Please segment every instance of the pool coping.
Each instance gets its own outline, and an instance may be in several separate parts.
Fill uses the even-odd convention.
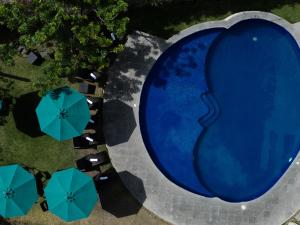
[[[192,26],[165,40],[140,32],[136,32],[129,36],[125,46],[125,51],[120,56],[108,72],[108,81],[105,90],[105,100],[103,111],[103,126],[105,138],[113,144],[107,144],[112,163],[117,172],[126,171],[142,182],[135,182],[127,177],[121,177],[122,181],[134,197],[148,209],[163,219],[173,224],[192,225],[197,224],[206,225],[210,224],[231,225],[262,225],[281,224],[290,216],[300,208],[300,202],[296,200],[300,198],[300,173],[298,176],[299,164],[299,154],[287,171],[269,191],[260,197],[247,203],[229,203],[216,198],[206,198],[188,191],[178,186],[166,178],[153,163],[144,145],[139,126],[139,104],[141,92],[146,77],[156,60],[170,45],[191,34],[205,29],[221,27],[227,28],[242,20],[255,18],[269,20],[283,27],[290,32],[300,47],[300,32],[296,27],[285,20],[273,14],[259,11],[248,11],[231,15],[223,20],[203,23]],[[115,100],[125,103],[130,109],[122,115],[117,106],[111,107],[105,104]],[[112,143],[123,133],[129,139],[119,143]],[[120,120],[123,127],[117,127],[115,120]],[[130,117],[134,117],[135,123],[129,122]],[[241,209],[245,206],[246,210]],[[124,133],[130,131],[130,134]]]

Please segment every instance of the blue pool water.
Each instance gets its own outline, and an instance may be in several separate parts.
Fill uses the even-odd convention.
[[[300,54],[298,45],[290,34],[286,30],[275,24],[267,21],[253,19],[240,22],[228,29],[218,28],[201,31],[185,38],[170,47],[156,62],[146,80],[142,92],[140,110],[140,123],[142,135],[148,152],[159,169],[173,182],[186,189],[207,197],[217,197],[230,202],[248,201],[257,198],[271,188],[284,173],[298,152],[300,137]]]

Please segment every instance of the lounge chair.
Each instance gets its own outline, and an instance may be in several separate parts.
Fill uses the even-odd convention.
[[[105,151],[102,152],[94,154],[87,155],[86,158],[87,159],[94,165],[103,165],[109,163],[110,163],[110,161],[108,153]]]
[[[28,56],[28,62],[33,65],[40,65],[42,62],[43,61],[40,55],[37,53],[31,51]]]
[[[92,72],[89,74],[90,78],[94,81],[97,81],[101,76],[101,74],[97,72]]]
[[[89,131],[87,130],[92,130],[97,131],[98,127],[99,116],[97,114],[92,116],[91,117],[85,129],[85,131],[86,129],[88,133]]]
[[[43,212],[49,211],[48,210],[48,205],[46,201],[45,200],[41,202],[40,205],[41,208]]]
[[[94,181],[96,184],[97,185],[102,184],[106,182],[111,181],[114,177],[118,176],[118,173],[113,169],[109,169],[108,171],[104,172],[105,173],[100,172],[95,176],[93,177]]]
[[[107,152],[101,152],[99,153],[86,155],[86,156],[76,161],[77,168],[82,171],[86,172],[94,170],[97,167],[110,163],[110,160]]]
[[[91,95],[95,94],[96,86],[85,82],[81,82],[79,85],[79,92],[84,93],[82,94],[87,94]]]
[[[87,101],[89,104],[90,109],[97,109],[101,107],[102,107],[103,102],[103,98],[97,97],[87,97]]]
[[[95,148],[97,146],[97,142],[95,136],[95,134],[86,134],[73,138],[73,144],[75,149],[80,149]]]
[[[88,70],[83,70],[81,71],[80,71],[75,74],[74,74],[73,78],[74,78],[79,81],[95,82],[99,80],[102,76],[100,73],[94,71]]]

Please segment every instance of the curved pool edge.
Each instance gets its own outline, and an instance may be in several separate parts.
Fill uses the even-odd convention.
[[[259,11],[244,11],[246,12],[241,12],[233,14],[223,20],[214,21],[210,21],[194,25],[188,28],[181,31],[177,34],[174,35],[167,40],[168,43],[172,44],[188,36],[189,35],[199,31],[211,28],[215,28],[219,27],[224,28],[228,28],[239,22],[243,20],[252,19],[261,19],[270,21],[277,24],[284,28],[291,33],[291,34],[297,42],[300,47],[300,30],[296,30],[294,26],[286,20],[278,16],[271,13]]]
[[[299,168],[295,161],[299,160],[299,154],[287,171],[273,187],[265,194],[259,198],[244,204],[248,207],[245,211],[241,210],[242,203],[228,203],[216,198],[211,199],[199,196],[183,189],[174,184],[165,177],[153,163],[143,143],[139,125],[139,106],[140,96],[143,84],[147,75],[155,61],[160,55],[169,45],[190,34],[207,28],[223,26],[227,26],[230,20],[233,24],[244,19],[255,18],[267,19],[280,25],[287,29],[297,41],[299,46],[300,36],[293,26],[284,20],[270,13],[258,12],[243,12],[231,16],[223,21],[209,22],[191,27],[181,32],[182,37],[175,35],[166,41],[146,34],[141,32],[137,32],[129,37],[125,51],[109,71],[109,80],[105,90],[106,96],[105,103],[115,98],[123,102],[132,107],[136,125],[127,142],[117,144],[108,146],[109,152],[112,162],[117,172],[127,171],[143,183],[133,182],[131,178],[121,176],[122,181],[134,197],[139,201],[148,209],[156,214],[163,219],[174,224],[225,224],[275,224],[281,224],[300,207],[300,203],[297,200],[300,196],[296,189],[300,187],[300,175],[296,175]],[[113,140],[123,130],[118,127],[114,127],[112,113],[116,108],[109,108],[104,105],[104,132],[106,139]],[[127,85],[120,85],[124,79],[135,84],[130,97],[121,95],[128,95]],[[114,90],[116,82],[118,82],[118,88],[124,88],[124,92]],[[124,119],[129,118],[125,115]],[[119,75],[122,79],[117,78]]]

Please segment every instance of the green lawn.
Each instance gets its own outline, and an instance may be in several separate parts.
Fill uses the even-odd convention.
[[[70,141],[63,142],[61,143],[46,135],[34,137],[32,137],[16,128],[16,123],[14,113],[10,112],[9,114],[8,121],[4,126],[0,126],[0,164],[2,165],[14,163],[21,163],[29,167],[32,167],[44,171],[53,172],[59,169],[72,166],[74,164],[75,152]],[[15,88],[12,92],[15,97],[17,98],[25,94],[33,92],[32,83],[38,76],[43,76],[42,68],[46,65],[46,62],[40,66],[34,66],[29,64],[26,58],[16,57],[14,66],[7,66],[0,63],[0,71],[6,74],[1,75],[15,82],[14,86]],[[22,105],[23,100],[19,100],[21,107],[18,107],[19,112],[18,114],[19,120],[25,123],[21,126],[31,134],[33,125],[32,125],[30,120],[28,121],[22,117],[23,108],[25,112],[30,106],[30,98],[28,98],[29,104],[26,103]]]
[[[195,0],[191,2],[173,3],[167,4],[162,7],[146,7],[139,9],[129,9],[130,25],[130,30],[140,30],[163,38],[167,38],[192,25],[202,22],[222,19],[234,13],[242,11],[257,10],[271,12],[286,19],[287,20],[292,23],[300,21],[300,2],[289,0],[275,1],[277,0]]]
[[[16,65],[10,66],[3,64],[0,60],[0,71],[5,74],[0,76],[8,78],[16,83],[15,84],[14,86],[15,88],[12,93],[15,96],[17,96],[33,91],[32,86],[32,81],[34,81],[38,76],[42,76],[43,74],[43,68],[46,66],[47,62],[45,62],[40,66],[35,66],[28,63],[27,58],[17,56],[14,60]],[[10,79],[9,75],[16,76],[16,78],[12,78]],[[25,81],[20,80],[25,78]]]

